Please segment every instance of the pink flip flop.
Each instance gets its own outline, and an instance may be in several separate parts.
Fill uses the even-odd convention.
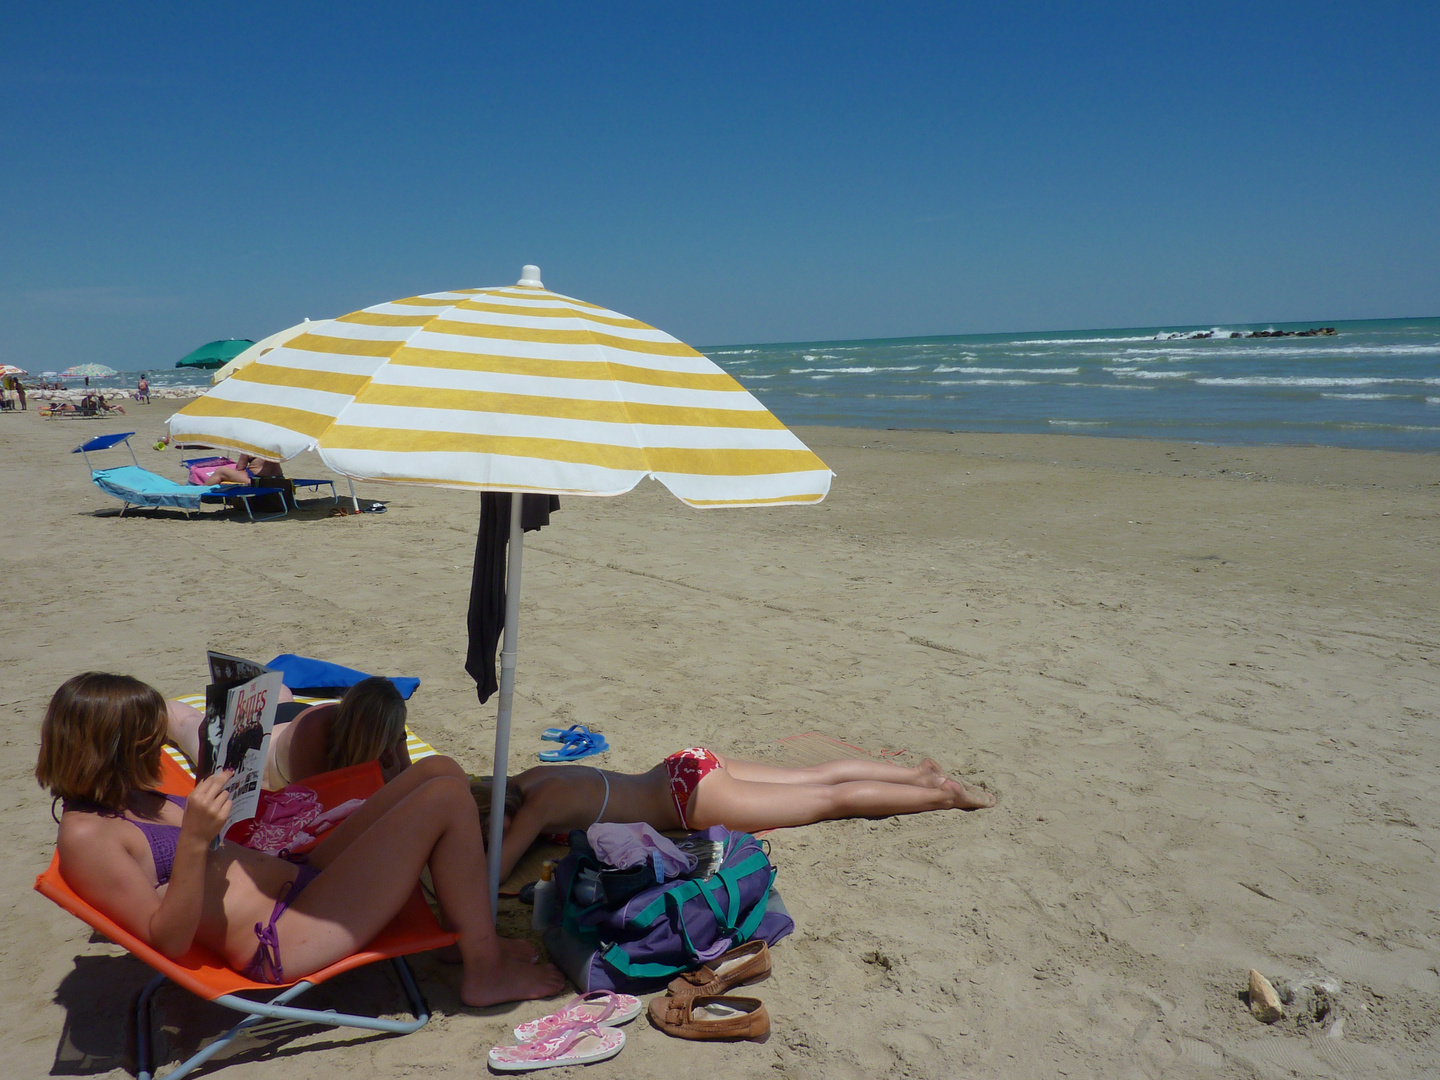
[[[579,1025],[589,1025],[612,1027],[627,1023],[640,1013],[642,1007],[639,999],[633,996],[600,989],[575,998],[559,1011],[541,1018],[521,1024],[514,1029],[514,1039],[521,1044],[550,1038],[561,1031]]]
[[[489,1051],[488,1060],[490,1067],[498,1072],[523,1072],[570,1065],[585,1064],[606,1060],[618,1054],[625,1042],[625,1033],[615,1028],[585,1024],[564,1029],[548,1039],[532,1041],[516,1046],[496,1046]]]

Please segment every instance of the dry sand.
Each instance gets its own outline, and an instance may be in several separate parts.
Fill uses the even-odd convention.
[[[618,500],[567,499],[552,527],[527,542],[513,762],[531,763],[542,727],[584,722],[609,736],[608,767],[639,770],[686,744],[783,762],[779,738],[814,731],[865,747],[923,753],[1000,794],[996,810],[826,824],[773,834],[770,844],[797,933],[776,950],[774,978],[756,988],[775,1021],[767,1044],[679,1044],[637,1021],[622,1056],[585,1072],[590,1078],[696,1075],[827,1077],[1415,1077],[1440,1075],[1440,816],[1436,800],[1440,698],[1440,463],[1436,457],[1317,449],[1244,449],[1092,439],[810,429],[800,433],[838,473],[831,498],[815,509],[692,512],[651,482]],[[361,494],[390,502],[388,514],[331,519],[318,510],[276,523],[115,514],[68,449],[120,422],[42,422],[32,413],[0,416],[4,828],[13,855],[0,937],[7,1075],[124,1074],[134,1057],[122,1017],[149,972],[29,890],[54,845],[48,800],[31,778],[43,705],[61,680],[86,667],[135,672],[171,695],[201,686],[206,645],[258,657],[292,650],[424,681],[410,708],[414,725],[474,771],[488,771],[494,707],[478,707],[460,662],[477,498],[461,492],[369,486]],[[457,970],[422,956],[416,966],[437,1018],[408,1038],[289,1031],[243,1043],[226,1077],[479,1076],[487,1047],[542,1010],[531,1004],[475,1014],[457,1007]],[[1276,979],[1332,978],[1341,986],[1331,1014],[1259,1025],[1240,999],[1251,966]],[[222,1015],[174,990],[163,995],[171,1054],[221,1030]],[[316,996],[358,1011],[396,1000],[389,976],[375,969],[338,980]],[[176,453],[149,450],[169,405],[134,408],[142,464],[175,476]]]

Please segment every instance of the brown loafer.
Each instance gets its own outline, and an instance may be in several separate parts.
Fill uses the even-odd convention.
[[[770,1021],[763,1003],[754,998],[706,995],[682,998],[667,996],[653,998],[649,1006],[649,1017],[654,1025],[667,1034],[680,1038],[695,1040],[731,1040],[764,1038],[770,1032]]]
[[[724,994],[733,987],[758,981],[768,976],[772,968],[770,953],[764,940],[755,940],[731,950],[711,963],[691,972],[684,973],[669,983],[668,992],[673,996],[681,998],[702,995],[716,996]]]

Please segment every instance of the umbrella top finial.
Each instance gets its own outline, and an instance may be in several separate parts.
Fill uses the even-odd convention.
[[[522,269],[521,277],[516,286],[525,287],[544,288],[540,275],[540,268],[532,264],[526,264]]]

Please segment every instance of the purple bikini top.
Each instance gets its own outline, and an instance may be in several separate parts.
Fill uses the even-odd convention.
[[[156,872],[158,885],[167,884],[171,876],[181,826],[137,820],[125,817],[123,813],[106,808],[87,800],[74,800],[66,799],[63,809],[95,813],[109,817],[121,817],[138,827],[146,838],[151,850]],[[166,794],[165,799],[184,808],[186,801],[184,797]]]

